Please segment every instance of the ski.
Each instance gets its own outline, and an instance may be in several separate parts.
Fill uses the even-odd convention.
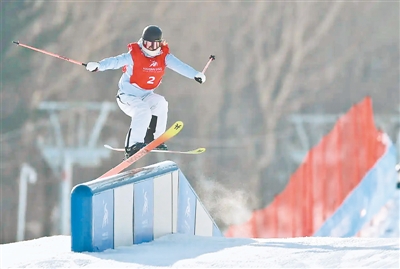
[[[203,148],[199,148],[195,149],[186,151],[172,150],[160,150],[154,149],[149,152],[153,153],[162,153],[181,154],[185,154],[194,155],[203,153],[207,149]],[[115,151],[123,152],[126,150],[123,148],[115,148],[107,144],[103,146],[106,148]]]
[[[157,146],[167,141],[176,135],[182,130],[183,126],[183,122],[181,121],[177,121],[167,130],[160,136],[144,147],[137,152],[133,155],[105,173],[101,176],[98,178],[102,178],[115,175],[119,173],[140,159],[148,153],[155,149]]]

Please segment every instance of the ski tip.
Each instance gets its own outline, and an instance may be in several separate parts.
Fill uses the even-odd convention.
[[[182,121],[176,121],[173,125],[173,129],[176,130],[182,129],[184,124],[183,123]]]
[[[193,151],[198,154],[202,153],[206,151],[206,148],[199,148]]]
[[[190,151],[184,153],[188,154],[200,154],[205,152],[207,150],[204,148],[198,148]]]

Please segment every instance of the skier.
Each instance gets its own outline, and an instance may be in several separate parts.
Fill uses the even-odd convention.
[[[116,100],[121,110],[126,114],[131,117],[131,123],[125,141],[125,160],[142,148],[165,132],[167,123],[168,103],[164,97],[153,92],[161,83],[166,67],[188,78],[193,79],[200,83],[204,83],[207,80],[205,75],[179,60],[179,59],[169,52],[169,48],[167,43],[162,37],[162,31],[157,25],[150,25],[144,28],[142,35],[138,42],[128,44],[129,51],[114,57],[106,58],[98,62],[91,62],[87,63],[86,69],[92,72],[109,70],[122,68],[123,73],[118,83],[119,89],[117,93]],[[167,146],[163,143],[157,147],[157,149],[168,150]]]

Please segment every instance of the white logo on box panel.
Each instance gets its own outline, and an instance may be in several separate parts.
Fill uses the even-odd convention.
[[[102,227],[103,229],[106,225],[107,227],[108,221],[108,213],[107,204],[103,199],[103,207],[104,205],[103,212],[104,212],[103,217]]]
[[[187,205],[185,211],[185,216],[189,218],[190,218],[190,212],[191,214],[190,209],[190,199],[188,196],[187,201]]]
[[[145,191],[143,190],[144,201],[142,211],[142,216],[146,214],[148,210],[148,204],[147,191]]]

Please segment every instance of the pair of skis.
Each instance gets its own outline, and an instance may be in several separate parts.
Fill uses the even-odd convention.
[[[167,130],[159,137],[154,140],[141,149],[133,155],[105,173],[99,178],[102,178],[115,175],[119,173],[140,159],[147,154],[151,152],[178,153],[176,154],[200,154],[204,152],[206,148],[198,148],[194,150],[186,151],[157,150],[155,148],[161,144],[164,143],[176,135],[182,130],[183,126],[183,121],[177,121]],[[125,151],[121,148],[115,148],[108,145],[103,145],[107,148],[116,151]]]
[[[197,149],[185,151],[169,150],[162,150],[154,149],[149,152],[154,153],[164,153],[181,154],[189,154],[191,155],[196,154],[200,154],[204,152],[205,150],[205,148],[197,148]],[[104,147],[111,150],[120,152],[124,152],[126,150],[123,148],[116,148],[106,144],[105,143]]]

